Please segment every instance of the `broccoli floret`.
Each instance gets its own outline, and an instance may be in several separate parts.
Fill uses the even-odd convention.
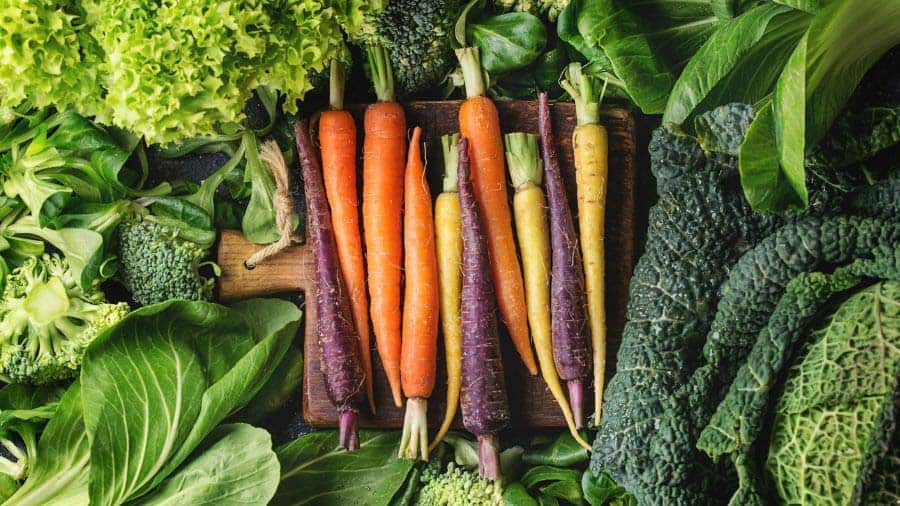
[[[214,278],[206,278],[201,274],[200,269],[209,252],[203,246],[180,237],[178,228],[169,226],[150,219],[122,221],[117,230],[117,254],[120,261],[119,278],[138,304],[147,305],[171,299],[210,300],[215,282]]]
[[[408,96],[423,92],[438,85],[452,68],[455,61],[450,41],[458,9],[454,0],[392,0],[374,19],[374,25],[382,44],[389,53],[397,95]]]
[[[546,14],[550,20],[555,21],[568,4],[570,0],[497,0],[496,5],[503,9],[516,11],[529,12],[536,15]]]
[[[82,289],[65,259],[57,254],[45,254],[39,257],[31,257],[8,275],[0,306],[0,372],[7,382],[35,384],[46,384],[74,377],[80,367],[85,349],[102,331],[119,321],[129,312],[129,306],[124,303],[115,304],[107,303],[104,295],[96,285],[86,290]]]
[[[422,485],[417,498],[416,504],[420,506],[487,506],[502,504],[502,489],[499,481],[486,480],[474,472],[468,471],[450,462],[444,472],[440,472],[440,466],[435,467],[431,463],[424,469],[420,478]]]

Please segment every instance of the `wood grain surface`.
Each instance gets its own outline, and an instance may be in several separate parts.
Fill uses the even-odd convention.
[[[629,111],[621,108],[603,108],[601,119],[609,134],[609,173],[605,240],[607,265],[608,359],[607,375],[611,377],[624,323],[629,281],[634,264],[635,162],[634,121]],[[218,288],[219,300],[230,301],[250,297],[303,291],[307,301],[314,300],[314,257],[305,245],[294,246],[250,270],[243,265],[244,260],[259,247],[246,241],[238,231],[222,231],[218,252],[218,264],[223,269]],[[565,423],[556,404],[540,376],[530,377],[518,358],[507,336],[502,332],[501,339],[513,423],[516,428],[539,428],[564,427]],[[404,104],[409,126],[421,125],[426,146],[427,169],[433,196],[440,192],[440,179],[443,168],[439,136],[457,131],[457,115],[461,101],[437,102],[415,102]],[[314,336],[316,317],[314,304],[306,304],[304,311],[305,355],[303,393],[303,417],[310,425],[321,427],[336,426],[337,413],[325,394],[324,379],[320,370],[320,351]],[[570,103],[553,103],[551,111],[560,160],[566,179],[570,203],[575,210],[574,168],[571,135],[576,123],[574,105]],[[372,340],[377,414],[362,412],[360,424],[364,427],[398,428],[402,426],[402,409],[394,407],[387,382]],[[502,101],[497,103],[503,132],[522,131],[537,133],[537,103],[526,101]],[[438,384],[429,404],[429,422],[437,427],[443,417],[446,377],[443,365],[443,347],[438,347]],[[355,117],[361,135],[364,104],[347,107]],[[592,394],[586,393],[585,400],[593,399]],[[585,412],[592,413],[593,407],[588,405]]]

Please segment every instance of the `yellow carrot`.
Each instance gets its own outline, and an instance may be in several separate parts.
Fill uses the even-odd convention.
[[[540,186],[543,170],[539,155],[536,135],[518,132],[505,135],[506,150],[505,154],[512,182],[515,189],[513,204],[518,241],[522,258],[528,319],[541,373],[551,393],[559,405],[572,435],[579,444],[590,451],[590,446],[578,433],[570,406],[564,392],[554,363],[551,332],[550,297],[550,249],[546,199]]]
[[[444,341],[447,375],[446,412],[439,431],[429,448],[431,450],[438,445],[448,431],[457,413],[460,392],[462,347],[460,321],[461,261],[462,247],[460,207],[457,186],[458,148],[459,134],[442,136],[442,141],[445,165],[442,193],[438,197],[435,204],[435,228],[438,257],[438,265],[440,296],[440,317]]]
[[[573,145],[577,187],[577,197],[579,228],[584,265],[589,322],[592,337],[594,374],[595,412],[594,424],[599,426],[602,412],[603,391],[605,383],[606,345],[605,274],[605,247],[604,243],[606,199],[608,171],[608,143],[606,130],[599,122],[599,103],[595,99],[591,78],[582,74],[580,64],[574,63],[569,65],[565,79],[560,83],[575,101],[577,125],[573,134]]]

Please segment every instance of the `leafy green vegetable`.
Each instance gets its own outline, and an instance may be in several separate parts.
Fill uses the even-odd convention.
[[[19,486],[17,482],[25,479],[37,456],[37,437],[56,410],[61,391],[52,387],[47,388],[41,387],[35,388],[17,384],[12,384],[0,389],[0,444],[11,458],[0,454],[0,472],[6,481],[12,480],[10,492],[5,494],[0,490],[0,495],[10,496]],[[20,445],[16,440],[22,440]]]
[[[513,10],[521,12],[528,12],[535,15],[539,15],[546,14],[551,21],[555,21],[561,12],[568,4],[569,0],[495,0],[495,4],[501,8],[509,10]]]
[[[250,199],[242,220],[242,230],[246,238],[252,242],[259,244],[267,244],[278,240],[281,234],[276,224],[273,197],[275,193],[275,182],[270,170],[260,161],[256,138],[252,132],[245,132],[242,142],[246,147],[246,158],[245,181],[251,185]]]
[[[736,18],[719,22],[716,30],[705,42],[687,64],[675,83],[668,100],[662,123],[681,125],[697,115],[717,106],[729,102],[756,103],[770,92],[793,49],[809,23],[811,16],[776,4],[763,4],[744,13]]]
[[[667,99],[675,81],[675,75],[713,32],[718,21],[708,2],[686,2],[675,0],[572,0],[560,16],[558,30],[560,38],[573,46],[587,58],[590,63],[609,70],[634,103],[646,114],[663,113]]]
[[[543,22],[530,13],[518,12],[480,18],[466,25],[466,33],[469,40],[480,50],[482,67],[492,77],[527,67],[541,54],[547,43],[547,34]]]
[[[876,462],[885,452],[892,433],[894,408],[900,372],[900,282],[883,282],[863,290],[846,301],[812,336],[813,341],[804,359],[792,369],[776,409],[776,414],[766,467],[783,502],[792,503],[813,501],[819,504],[846,504],[860,500],[865,479]]]
[[[8,504],[86,504],[89,494],[92,502],[121,503],[144,496],[154,503],[166,503],[168,494],[195,494],[221,501],[224,490],[185,490],[179,483],[193,482],[198,475],[213,476],[218,485],[228,476],[237,477],[233,490],[255,491],[261,498],[275,490],[275,475],[266,437],[255,430],[238,430],[226,438],[220,433],[207,438],[227,415],[246,404],[268,379],[295,336],[301,314],[292,303],[274,300],[249,300],[228,308],[204,302],[173,301],[139,309],[93,343],[85,357],[81,379],[69,388],[39,442],[37,464],[21,489],[9,500]],[[232,454],[231,444],[248,449],[247,457],[270,464],[255,466],[259,474],[241,473],[240,461],[229,461],[223,454]]]
[[[412,461],[396,458],[396,451],[400,435],[397,431],[376,432],[370,431],[360,431],[360,448],[352,453],[348,453],[338,447],[338,434],[334,431],[311,433],[276,449],[281,466],[281,480],[272,505],[338,505],[353,504],[363,493],[368,504],[375,506],[388,504],[405,482],[413,466]]]
[[[804,207],[809,204],[804,175],[804,160],[807,153],[825,134],[868,69],[886,52],[900,42],[900,35],[893,22],[900,14],[900,4],[890,0],[867,1],[863,0],[847,0],[839,2],[831,2],[816,14],[805,34],[798,42],[775,87],[770,112],[765,112],[756,119],[760,124],[752,127],[765,132],[747,139],[746,156],[741,156],[741,172],[754,175],[741,180],[752,206],[760,210],[775,210],[787,207]],[[761,192],[753,189],[761,185],[771,189]]]
[[[196,451],[197,455],[163,482],[151,493],[132,503],[140,506],[161,505],[226,505],[265,504],[273,497],[279,480],[279,462],[272,448],[270,435],[266,431],[244,424],[230,424],[217,427]]]
[[[299,340],[294,340],[281,362],[272,374],[269,380],[256,395],[241,411],[237,416],[238,420],[252,424],[261,422],[266,418],[272,415],[299,391],[302,383],[303,367],[303,346]]]
[[[13,91],[0,99],[0,108],[9,109],[28,101],[39,107],[54,106],[60,110],[72,110],[131,131],[153,143],[175,142],[196,136],[212,136],[244,118],[243,107],[253,90],[264,86],[285,95],[284,108],[290,112],[297,111],[297,103],[311,87],[309,72],[322,70],[344,47],[338,21],[331,4],[312,0],[287,0],[270,4],[241,0],[219,9],[207,2],[181,2],[161,7],[154,1],[86,0],[71,2],[20,0],[5,8],[3,32],[7,33],[2,63],[8,71],[1,82]]]
[[[589,460],[589,455],[587,451],[577,443],[571,435],[566,432],[562,432],[549,444],[528,447],[523,455],[523,462],[527,465],[547,465],[567,467],[585,463]],[[586,437],[586,433],[582,433],[582,437]]]
[[[604,473],[596,478],[589,469],[584,471],[581,482],[583,496],[586,502],[592,506],[602,506],[608,504],[612,505],[631,506],[636,506],[637,502],[624,488],[620,486],[608,475]]]
[[[655,131],[650,143],[651,169],[656,178],[659,201],[650,211],[646,247],[631,280],[627,323],[617,357],[617,369],[605,392],[604,418],[594,445],[591,468],[596,475],[606,472],[641,501],[691,501],[696,492],[684,486],[664,486],[653,479],[658,469],[650,456],[650,442],[656,435],[665,400],[673,395],[699,357],[700,348],[711,323],[720,285],[725,280],[728,269],[741,255],[770,232],[778,222],[776,217],[754,214],[737,191],[736,163],[733,157],[703,151],[695,139],[663,128]],[[743,127],[741,109],[723,113],[720,120],[709,123],[712,128],[729,131],[715,137],[730,137]],[[723,493],[712,484],[706,498]]]
[[[514,482],[504,487],[502,497],[504,506],[537,506],[538,502],[533,498],[528,493],[524,486],[519,482]]]

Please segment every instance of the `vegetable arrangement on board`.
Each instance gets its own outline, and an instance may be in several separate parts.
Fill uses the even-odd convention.
[[[157,2],[16,0],[0,10],[0,381],[0,504],[422,504],[889,504],[900,499],[900,448],[896,401],[900,393],[900,92],[900,2],[893,0],[645,2],[630,0],[330,0]],[[251,269],[306,235],[315,262],[315,332],[326,390],[340,424],[339,429],[286,438],[274,420],[295,407],[303,363],[299,311],[292,301],[252,298],[226,307],[213,303],[219,267],[209,260],[222,228],[238,229],[261,250],[244,264]],[[614,361],[607,358],[606,285],[606,201],[610,147],[599,104],[610,97],[662,118],[647,147],[659,201],[650,208],[646,244],[631,281],[628,320]],[[435,201],[424,147],[436,142],[415,126],[410,138],[402,98],[461,98],[457,133],[442,137],[443,179]],[[520,434],[515,427],[510,359],[545,381],[569,430]],[[574,101],[574,188],[565,186],[548,106],[550,99]],[[375,410],[383,372],[394,404],[406,409],[403,431],[360,430],[359,421]],[[537,132],[501,119],[496,100],[531,98]],[[429,417],[441,368],[440,343],[447,375],[445,412]],[[370,81],[377,99],[366,109],[361,138],[343,100],[371,102]],[[452,430],[458,412],[473,439]]]

